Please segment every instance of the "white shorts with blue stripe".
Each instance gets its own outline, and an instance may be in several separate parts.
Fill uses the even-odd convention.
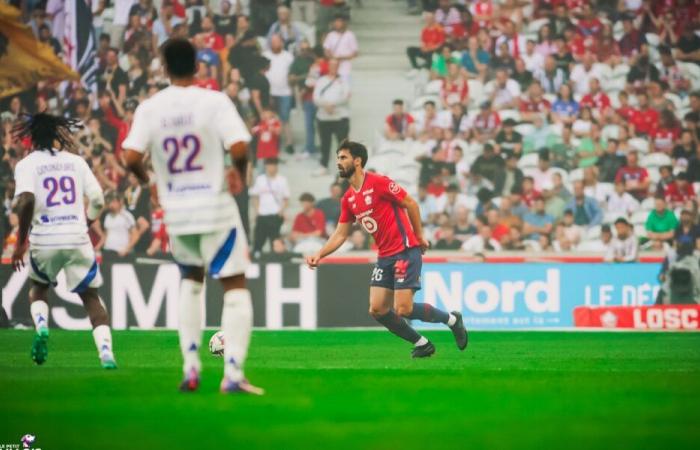
[[[170,236],[171,250],[174,259],[184,273],[190,267],[203,267],[212,278],[223,278],[241,274],[244,274],[249,264],[249,253],[246,235],[243,227],[236,227],[229,230],[223,230],[200,234],[178,235]]]
[[[71,291],[77,293],[83,292],[88,288],[99,288],[103,282],[92,244],[88,242],[80,247],[67,249],[55,248],[30,247],[30,278],[42,284],[56,286],[58,273],[63,270],[65,274],[67,288]]]

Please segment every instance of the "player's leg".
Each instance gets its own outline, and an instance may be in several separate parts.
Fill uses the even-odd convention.
[[[462,350],[467,347],[467,333],[463,323],[461,313],[454,311],[450,313],[441,310],[427,303],[414,303],[414,293],[421,288],[420,281],[420,275],[422,267],[422,255],[419,248],[415,247],[407,250],[398,256],[394,265],[395,297],[394,308],[400,316],[413,320],[418,320],[430,323],[442,323],[448,326],[454,335],[457,346]]]
[[[49,316],[48,295],[49,287],[56,286],[56,275],[61,270],[62,256],[58,250],[29,249],[29,276],[33,282],[29,292],[30,312],[35,325],[36,333],[33,339],[31,354],[32,360],[37,364],[42,364],[46,361],[48,354]]]
[[[32,360],[37,364],[41,365],[46,361],[48,354],[48,345],[49,329],[48,324],[49,316],[48,295],[49,285],[33,280],[29,293],[30,311],[35,327],[36,333],[33,339],[31,353]]]
[[[78,248],[62,250],[63,260],[63,269],[65,273],[67,287],[80,297],[90,319],[93,329],[93,336],[97,351],[102,367],[109,369],[116,369],[116,364],[112,347],[112,339],[107,310],[99,297],[98,290],[103,282],[93,247],[89,242]]]
[[[394,292],[388,288],[377,286],[370,286],[370,303],[369,312],[372,317],[391,332],[397,336],[415,345],[422,337],[403,318],[398,315],[391,308]]]
[[[201,369],[201,361],[199,355],[199,350],[201,346],[202,324],[202,292],[205,273],[199,247],[200,243],[200,236],[196,235],[176,236],[171,236],[171,252],[180,269],[181,277],[178,301],[178,331],[180,348],[183,359],[183,371],[184,377],[179,389],[184,392],[193,391],[198,389]]]
[[[224,291],[223,308],[221,322],[221,326],[224,336],[224,374],[221,385],[221,391],[225,393],[243,393],[262,394],[263,390],[250,384],[245,377],[244,370],[253,324],[253,312],[251,296],[246,286],[245,271],[249,263],[247,242],[245,231],[241,225],[229,231],[209,234],[202,239],[202,253],[206,261],[209,273],[212,277],[219,278]]]

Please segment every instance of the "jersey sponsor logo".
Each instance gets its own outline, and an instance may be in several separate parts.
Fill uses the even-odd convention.
[[[394,182],[391,182],[389,185],[389,190],[392,194],[396,194],[395,195],[399,193],[401,188]]]
[[[364,199],[366,205],[371,205],[372,201],[372,199],[371,195],[366,195]]]
[[[377,230],[378,226],[377,222],[371,217],[369,216],[365,216],[360,219],[360,223],[365,230],[370,234],[374,234]]]

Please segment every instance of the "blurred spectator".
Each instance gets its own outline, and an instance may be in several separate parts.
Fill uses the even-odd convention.
[[[257,176],[254,183],[248,192],[252,197],[256,218],[253,245],[253,253],[259,255],[268,239],[272,241],[280,236],[280,229],[284,221],[284,217],[290,195],[289,185],[285,176],[278,174],[278,160],[274,158],[265,159],[265,173]]]
[[[432,54],[437,50],[445,43],[445,33],[443,27],[435,21],[435,15],[431,12],[424,12],[423,16],[425,24],[421,34],[421,47],[408,47],[406,51],[410,62],[413,69],[430,68],[432,63]],[[417,59],[422,59],[423,63],[419,64]]]
[[[568,203],[562,199],[562,198],[554,193],[554,185],[552,181],[549,180],[543,183],[541,194],[545,202],[545,212],[549,215],[554,218],[555,222],[558,222],[563,216]]]
[[[153,32],[153,53],[157,55],[157,50],[168,38],[171,34],[175,26],[182,23],[183,19],[174,14],[174,2],[171,0],[163,0],[161,7],[160,14],[153,24],[152,30]],[[113,35],[111,41],[115,45],[118,41]]]
[[[656,197],[654,209],[650,212],[645,224],[645,228],[647,232],[647,237],[651,242],[653,248],[659,250],[663,247],[663,243],[673,240],[675,230],[678,224],[678,220],[673,212],[667,208],[667,204],[663,197]]]
[[[601,227],[600,237],[594,240],[588,240],[581,243],[577,248],[578,251],[582,251],[599,252],[606,253],[609,249],[612,242],[613,237],[610,225],[604,223]]]
[[[637,200],[642,201],[647,195],[650,182],[648,173],[646,169],[638,166],[638,153],[635,151],[630,151],[627,156],[627,164],[619,169],[615,177],[615,182],[622,182],[625,186],[625,190],[635,197]]]
[[[122,195],[113,191],[106,199],[107,211],[103,216],[101,221],[95,222],[101,239],[95,247],[102,250],[103,254],[115,254],[120,257],[124,257],[129,255],[145,230],[141,227],[137,225],[133,215],[124,208],[124,203]]]
[[[326,219],[322,211],[314,206],[315,199],[312,194],[305,192],[299,198],[302,210],[297,215],[293,223],[292,230],[289,236],[290,241],[296,245],[300,245],[304,241],[313,241],[314,244],[323,245],[323,239],[326,235]]]
[[[618,43],[619,49],[622,56],[630,60],[636,57],[641,49],[642,45],[646,44],[646,39],[643,33],[634,27],[633,21],[634,17],[629,14],[624,14],[621,19],[622,23],[623,33]]]
[[[568,84],[563,84],[559,87],[557,98],[551,108],[551,116],[554,123],[559,123],[567,125],[571,125],[577,119],[579,112],[579,103],[574,100],[572,94],[571,89]]]
[[[255,59],[254,62],[257,70],[246,77],[246,84],[250,92],[250,109],[252,110],[257,122],[261,118],[264,110],[270,108],[271,104],[271,86],[265,73],[270,69],[270,59],[261,56]]]
[[[284,49],[291,52],[295,52],[299,47],[303,38],[303,34],[291,20],[291,10],[286,6],[282,5],[277,7],[277,21],[272,24],[267,34],[267,43],[270,48],[272,48],[272,37],[276,35],[280,36]]]
[[[508,72],[504,69],[496,70],[495,79],[487,84],[486,88],[486,92],[493,106],[496,110],[507,109],[513,109],[517,107],[521,91],[519,84],[508,76]]]
[[[491,102],[485,101],[480,106],[479,113],[474,118],[471,124],[472,132],[472,136],[477,142],[482,143],[493,140],[500,129],[501,123],[500,116],[492,109]]]
[[[552,175],[557,171],[551,167],[550,160],[550,151],[546,148],[541,148],[538,153],[538,161],[537,166],[531,173],[534,183],[535,190],[542,191],[542,188],[545,183],[551,183],[552,179]]]
[[[278,35],[272,35],[270,38],[270,50],[263,53],[263,56],[270,61],[270,65],[269,70],[265,73],[270,85],[270,89],[271,101],[276,108],[279,119],[282,125],[282,133],[285,143],[285,151],[290,154],[294,154],[294,149],[292,145],[292,134],[289,122],[294,98],[289,82],[289,76],[290,68],[294,60],[293,55],[284,49],[282,38]]]
[[[363,230],[358,227],[353,229],[348,240],[351,244],[350,251],[364,251],[370,249],[367,240],[367,236]]]
[[[545,202],[542,197],[538,197],[533,202],[532,212],[526,213],[523,217],[523,234],[529,239],[537,241],[540,239],[540,235],[548,235],[553,232],[554,218],[545,212]]]
[[[692,160],[696,153],[697,146],[694,140],[693,132],[689,129],[685,129],[681,131],[680,139],[674,147],[671,153],[674,163],[674,165],[687,165],[691,159]]]
[[[411,114],[405,112],[403,100],[398,99],[393,101],[392,106],[392,113],[386,117],[384,131],[384,136],[390,140],[400,140],[413,138],[415,135],[415,130],[414,119]]]
[[[472,166],[471,173],[478,175],[488,180],[491,184],[495,185],[498,179],[501,179],[505,176],[504,171],[505,162],[501,157],[496,154],[493,145],[486,143],[483,148],[483,154],[477,157]]]
[[[337,72],[347,81],[349,81],[352,66],[351,61],[357,56],[359,48],[354,33],[347,28],[347,18],[343,15],[337,15],[333,22],[333,30],[328,34],[323,42],[323,46],[326,52],[327,59],[334,59],[338,61],[340,65]]]
[[[574,223],[574,214],[569,208],[563,212],[562,220],[556,229],[556,238],[555,249],[559,251],[572,251],[579,245],[584,231],[582,227]]]
[[[458,9],[451,4],[451,0],[438,0],[438,7],[435,12],[435,19],[444,29],[447,34],[453,34],[453,27],[461,22],[461,15]]]
[[[346,81],[339,76],[339,60],[331,59],[328,65],[328,74],[320,78],[316,83],[313,94],[313,99],[318,109],[317,115],[320,139],[321,158],[320,162],[321,168],[314,174],[319,175],[326,174],[330,155],[332,136],[336,137],[338,143],[342,142],[349,135],[350,121],[349,101],[350,95],[350,87]]]
[[[615,139],[608,139],[605,152],[600,155],[596,163],[596,167],[598,168],[599,178],[601,182],[611,183],[615,182],[619,170],[626,165],[626,160],[624,156],[620,155],[618,148],[619,142]],[[624,180],[620,179],[623,189],[625,186]]]
[[[514,155],[516,159],[519,159],[522,154],[522,148],[523,136],[518,132],[514,128],[516,124],[515,119],[509,118],[502,121],[502,127],[495,137],[495,141],[497,145],[498,153],[505,156]]]
[[[227,0],[222,0],[220,3],[220,11],[213,16],[213,20],[216,32],[222,36],[229,34],[234,36],[236,33],[236,16],[231,7],[231,2]]]
[[[577,225],[589,227],[601,224],[603,220],[603,213],[598,203],[594,198],[586,196],[584,190],[584,186],[582,181],[575,181],[573,185],[573,199],[567,204],[566,208],[574,212],[574,221]]]
[[[132,172],[126,179],[127,185],[123,190],[126,210],[132,215],[135,220],[135,225],[139,235],[139,239],[134,246],[134,251],[138,253],[143,253],[149,248],[150,238],[147,233],[150,227],[151,211],[150,202],[150,193],[142,187],[139,181]]]
[[[477,253],[488,251],[500,251],[502,248],[499,242],[493,238],[491,228],[489,227],[487,218],[483,216],[477,217],[477,233],[466,240],[462,245],[461,249],[468,252]]]
[[[251,133],[256,137],[257,146],[256,159],[263,162],[268,159],[279,157],[280,145],[280,136],[282,129],[282,125],[274,111],[269,109],[264,109],[260,121],[251,129]]]
[[[636,236],[634,235],[632,226],[625,218],[618,218],[615,222],[615,226],[617,234],[609,246],[604,259],[609,262],[635,262],[638,258],[638,244]]]
[[[330,196],[319,200],[316,204],[316,208],[321,211],[322,211],[326,220],[326,224],[334,228],[338,221],[340,214],[340,199],[343,193],[341,184],[335,182],[330,187]]]
[[[674,234],[674,244],[677,249],[686,244],[696,250],[700,250],[700,224],[696,223],[693,212],[687,209],[683,209],[680,214],[680,220]]]
[[[302,40],[299,47],[299,50],[289,70],[289,83],[292,89],[299,89],[304,113],[305,133],[305,143],[303,157],[307,157],[315,154],[317,150],[315,141],[316,137],[316,131],[315,126],[317,109],[313,101],[313,92],[315,84],[319,78],[327,72],[327,62],[323,57],[323,52],[321,48],[312,49],[308,41]]]
[[[474,36],[468,38],[468,45],[467,49],[463,51],[460,62],[462,67],[465,69],[469,78],[479,78],[483,83],[486,79],[488,67],[490,60],[490,56],[489,52],[480,47],[478,39]]]
[[[672,209],[682,208],[688,201],[694,199],[696,194],[692,184],[690,178],[686,172],[680,172],[671,183],[667,185],[663,194],[666,201]]]
[[[625,185],[621,182],[616,182],[614,186],[614,190],[608,197],[606,207],[607,212],[613,215],[617,215],[619,217],[627,217],[640,208],[640,202],[627,192],[625,190]]]
[[[505,166],[503,170],[498,172],[495,182],[494,191],[501,196],[507,195],[515,188],[521,188],[524,177],[522,170],[517,166],[518,162],[518,155],[511,153],[506,155],[505,162]]]
[[[447,63],[447,74],[443,81],[440,93],[440,97],[445,108],[456,103],[460,103],[466,107],[469,99],[469,91],[467,79],[463,75],[457,60],[451,59]]]
[[[441,228],[440,238],[435,244],[433,248],[436,250],[459,250],[462,246],[462,241],[461,241],[455,237],[455,231],[454,227],[448,224],[444,224]]]

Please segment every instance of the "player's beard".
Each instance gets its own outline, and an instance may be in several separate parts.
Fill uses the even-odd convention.
[[[355,172],[355,168],[356,167],[352,166],[347,169],[345,169],[341,166],[338,166],[339,173],[339,177],[347,179],[351,177]]]

